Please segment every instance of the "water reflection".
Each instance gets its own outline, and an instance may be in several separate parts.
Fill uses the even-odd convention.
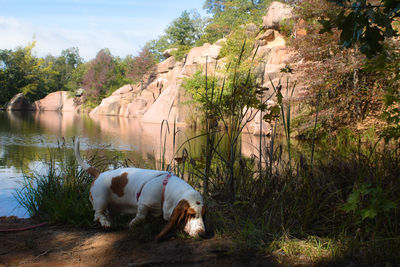
[[[134,162],[137,167],[154,167],[154,158],[159,159],[162,150],[165,149],[165,160],[170,163],[173,159],[175,150],[188,139],[196,135],[189,127],[176,127],[175,141],[173,137],[174,126],[169,124],[169,134],[164,124],[163,132],[168,134],[160,140],[161,124],[155,124],[143,123],[136,119],[113,116],[102,116],[91,118],[87,116],[80,116],[73,113],[43,112],[34,113],[12,112],[0,112],[0,200],[2,204],[0,210],[0,216],[9,215],[22,215],[20,210],[10,212],[17,204],[12,196],[13,190],[18,186],[17,182],[22,180],[22,173],[27,172],[49,151],[46,150],[57,148],[59,142],[63,137],[67,142],[67,148],[72,149],[71,137],[80,136],[82,150],[107,146],[107,151],[110,155],[117,154]],[[245,134],[242,139],[242,153],[246,156],[257,153],[259,139],[251,135]],[[190,142],[185,146],[192,156],[199,157],[202,152],[205,137]]]

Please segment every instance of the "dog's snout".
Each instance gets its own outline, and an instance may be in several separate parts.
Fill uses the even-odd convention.
[[[198,236],[200,237],[204,237],[206,233],[204,229],[198,231]]]

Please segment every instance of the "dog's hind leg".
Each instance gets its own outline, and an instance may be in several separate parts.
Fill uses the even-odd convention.
[[[106,215],[105,214],[105,213],[107,206],[105,202],[103,201],[93,201],[93,208],[95,211],[94,217],[94,221],[99,221],[102,227],[107,228],[111,227],[111,225],[110,221]]]
[[[144,206],[146,205],[141,205],[139,204],[137,212],[135,218],[131,220],[131,222],[129,224],[129,228],[133,228],[132,227],[145,219],[148,213],[148,207]]]

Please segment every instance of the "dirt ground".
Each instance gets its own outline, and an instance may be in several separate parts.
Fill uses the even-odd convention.
[[[29,230],[17,232],[0,232],[0,266],[137,266],[273,266],[271,259],[264,256],[246,255],[232,251],[232,242],[215,236],[200,240],[178,238],[176,235],[172,234],[165,240],[161,242],[150,241],[142,242],[135,240],[127,230],[110,230],[106,231],[99,228],[87,229],[80,229],[54,225],[47,225]],[[20,219],[13,217],[0,217],[0,230],[22,228],[40,223],[30,219]]]

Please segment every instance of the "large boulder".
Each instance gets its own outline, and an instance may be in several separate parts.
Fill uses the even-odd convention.
[[[130,92],[134,90],[134,87],[130,84],[126,84],[128,85],[125,85],[118,89],[112,93],[113,96],[126,94],[126,93]]]
[[[18,93],[20,94],[16,94],[7,104],[6,107],[5,107],[7,111],[11,111],[30,110],[34,110],[34,108],[25,97],[23,93]]]
[[[216,62],[219,58],[219,53],[221,49],[224,42],[225,41],[221,40],[212,45],[208,43],[203,44],[203,46],[199,47],[192,48],[189,52],[187,56],[183,70],[181,75],[187,76],[191,76],[198,70],[202,67],[204,71],[206,62],[208,63],[208,72],[212,72]]]
[[[267,45],[267,44],[275,39],[275,31],[271,29],[268,29],[263,33],[258,36],[257,35],[256,42],[256,46],[263,46]]]
[[[175,67],[170,73],[168,78],[169,82],[167,87],[163,89],[161,93],[154,102],[143,115],[142,121],[146,122],[155,123],[160,123],[164,120],[173,121],[176,117],[179,121],[178,103],[179,105],[179,94],[180,86],[182,82],[181,75],[182,67]]]
[[[177,48],[171,48],[167,49],[162,53],[163,57],[168,58],[172,56],[173,52],[175,52],[179,49]]]
[[[79,107],[78,106],[77,102],[76,104],[75,98],[71,98],[73,97],[69,98],[64,102],[62,110],[64,112],[77,112]]]
[[[64,105],[67,100],[68,100],[69,96],[67,91],[57,91],[52,93],[51,93],[44,98],[40,100],[34,102],[34,108],[38,111],[62,111]]]
[[[283,3],[282,3],[275,1],[270,4],[270,5],[267,9],[267,14],[263,18],[263,28],[266,29],[274,29],[279,30],[281,24],[283,20],[288,19],[293,17],[292,10],[294,9],[289,6]]]
[[[158,64],[157,63],[156,72],[157,74],[162,73],[166,73],[173,69],[176,63],[176,59],[175,61],[174,57],[170,57],[165,60]]]

